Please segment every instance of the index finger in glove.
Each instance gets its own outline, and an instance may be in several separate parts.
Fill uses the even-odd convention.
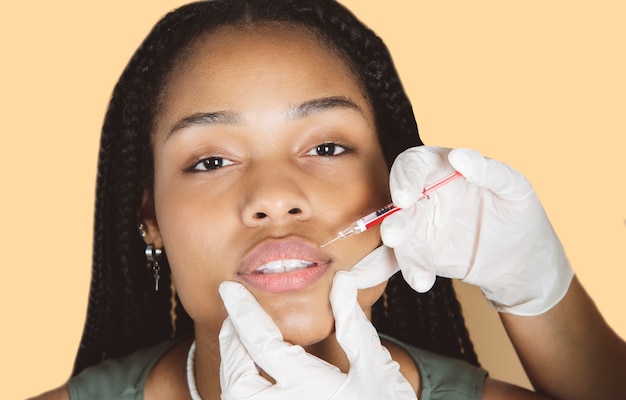
[[[306,353],[302,347],[285,342],[279,329],[268,314],[263,309],[252,295],[243,285],[233,282],[224,282],[219,286],[219,291],[234,327],[241,341],[253,360],[273,378],[278,382],[288,382],[301,379],[314,368],[318,368],[320,364],[326,363]]]
[[[244,332],[246,334],[240,335],[244,345],[248,348],[247,338],[259,343],[268,343],[274,340],[283,341],[282,335],[273,321],[262,308],[251,293],[242,285],[238,283],[225,281],[220,285],[219,291],[231,321],[238,333]]]
[[[471,149],[459,149],[452,150],[448,156],[450,164],[464,176],[468,182],[473,183],[483,188],[487,189],[502,199],[511,200],[516,200],[525,197],[533,192],[532,186],[523,175],[508,165],[498,161],[484,157],[479,153]]]
[[[435,176],[441,176],[451,171],[451,167],[448,162],[447,156],[450,149],[428,146],[418,146],[404,151],[396,157],[390,172],[390,190],[393,201],[396,205],[402,208],[407,208],[413,205],[418,199],[422,193],[428,179],[432,179]]]
[[[336,326],[336,337],[350,362],[350,374],[370,369],[375,369],[380,365],[381,357],[390,359],[388,352],[382,346],[378,335],[374,327],[367,318],[357,301],[357,291],[355,278],[345,271],[340,271],[335,274],[330,295],[331,304]]]
[[[382,245],[368,254],[353,266],[349,272],[355,279],[356,288],[361,289],[373,287],[387,280],[396,272],[400,269],[395,257],[393,250],[386,246]]]
[[[247,397],[264,389],[272,385],[271,383],[259,375],[257,368],[254,362],[243,345],[229,317],[224,322],[219,334],[220,354],[221,358],[220,365],[220,383],[223,395],[223,398],[238,398]]]

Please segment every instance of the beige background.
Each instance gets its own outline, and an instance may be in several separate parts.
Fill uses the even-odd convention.
[[[428,144],[453,147],[471,147],[520,169],[533,182],[577,272],[605,316],[623,338],[626,334],[624,281],[626,277],[626,203],[624,142],[626,94],[625,7],[621,1],[427,1],[389,0],[382,2],[342,1],[386,40],[412,99],[423,138]],[[156,20],[181,1],[124,1],[94,2],[61,0],[53,2],[15,2],[4,6],[0,18],[1,61],[0,103],[2,136],[0,143],[0,239],[2,323],[0,361],[5,398],[22,398],[62,383],[70,372],[84,320],[89,279],[93,195],[99,130],[111,90],[129,57]],[[528,384],[494,313],[475,290],[462,287],[465,308],[480,358],[494,377]]]

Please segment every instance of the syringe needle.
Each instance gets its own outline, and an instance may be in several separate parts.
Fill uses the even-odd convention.
[[[336,237],[330,241],[320,246],[320,247],[324,247],[340,239],[340,237],[338,236]]]

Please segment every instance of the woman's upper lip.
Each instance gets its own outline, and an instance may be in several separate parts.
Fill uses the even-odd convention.
[[[247,274],[252,273],[261,266],[270,262],[280,260],[301,260],[317,264],[317,265],[326,264],[330,261],[330,257],[316,246],[302,239],[291,238],[293,239],[271,240],[264,241],[253,247],[243,258],[238,269],[238,273],[243,274]]]

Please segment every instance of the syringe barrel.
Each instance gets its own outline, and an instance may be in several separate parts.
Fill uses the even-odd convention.
[[[389,204],[382,208],[367,215],[353,223],[346,230],[340,231],[337,237],[330,242],[326,243],[322,247],[339,239],[342,239],[354,235],[359,234],[380,223],[388,216],[402,209],[391,202]],[[428,197],[431,192],[463,175],[456,171],[431,185],[427,186],[417,200],[421,200]]]
[[[390,203],[382,208],[378,210],[367,215],[360,220],[364,226],[364,230],[368,229],[377,224],[381,222],[385,218],[389,215],[396,212],[401,209],[394,204]]]

